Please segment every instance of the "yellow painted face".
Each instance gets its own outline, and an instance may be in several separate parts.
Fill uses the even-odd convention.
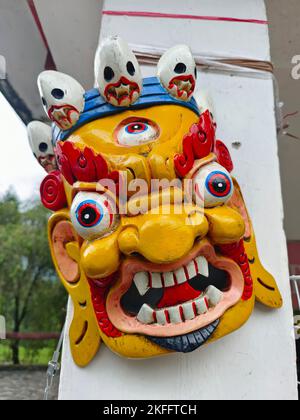
[[[259,301],[273,308],[281,306],[282,300],[274,279],[261,265],[257,251],[253,229],[238,184],[218,161],[218,157],[211,152],[195,160],[190,171],[180,181],[190,180],[192,184],[191,200],[184,206],[184,201],[190,192],[174,187],[145,193],[137,198],[130,194],[124,210],[120,213],[119,200],[105,190],[91,183],[77,182],[72,185],[65,180],[64,184],[69,208],[54,214],[49,223],[49,237],[52,255],[58,273],[74,303],[74,317],[70,333],[71,348],[75,362],[84,367],[94,356],[102,340],[116,354],[132,358],[152,357],[173,352],[190,352],[230,333],[242,326],[252,313],[256,296]],[[111,171],[126,171],[129,181],[143,179],[149,187],[151,179],[176,179],[175,156],[185,151],[183,140],[200,118],[186,107],[175,105],[164,105],[122,112],[85,124],[67,139],[74,147],[83,151],[86,147],[105,158]],[[133,211],[150,201],[154,204],[145,211]],[[170,200],[168,206],[164,200],[167,195]]]

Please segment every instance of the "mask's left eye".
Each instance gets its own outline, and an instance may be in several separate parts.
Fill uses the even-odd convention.
[[[158,126],[152,121],[142,119],[138,119],[134,120],[130,118],[129,120],[123,121],[117,129],[115,134],[117,141],[121,146],[125,146],[129,147],[136,146],[144,144],[155,141],[160,135],[160,130]]]
[[[84,239],[89,240],[101,237],[114,231],[118,225],[119,219],[118,215],[116,213],[116,206],[109,197],[95,193],[81,192],[76,195],[71,208],[71,219],[74,227],[79,235]]]
[[[212,163],[201,168],[195,175],[193,180],[194,186],[194,199],[198,204],[208,208],[222,205],[229,201],[233,194],[234,188],[232,179],[228,171],[223,167],[217,163]]]

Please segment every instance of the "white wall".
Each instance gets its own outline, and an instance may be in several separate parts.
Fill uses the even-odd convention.
[[[270,32],[272,57],[275,67],[275,73],[278,79],[280,90],[281,99],[285,102],[284,114],[292,113],[299,110],[298,115],[287,120],[291,126],[286,130],[300,138],[300,103],[299,99],[300,93],[300,80],[294,80],[291,75],[293,66],[292,59],[295,55],[300,55],[300,4],[299,0],[266,0],[267,6],[268,16],[270,20]],[[285,212],[285,227],[288,240],[300,240],[300,215],[299,211],[300,203],[299,172],[300,150],[300,140],[297,140],[281,136],[279,139],[279,152],[281,168],[283,193]]]

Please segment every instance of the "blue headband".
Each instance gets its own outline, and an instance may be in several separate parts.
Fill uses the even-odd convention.
[[[132,109],[141,109],[156,105],[160,105],[171,104],[185,107],[200,115],[200,112],[197,104],[194,98],[193,98],[188,102],[178,100],[169,94],[162,86],[156,77],[149,78],[145,78],[143,82],[143,90],[139,100],[129,107],[125,108],[121,107],[116,107],[106,102],[100,94],[98,89],[93,89],[87,92],[85,96],[85,108],[77,124],[71,129],[66,131],[62,131],[55,125],[53,129],[53,141],[54,145],[59,141],[64,141],[77,129],[90,122],[108,116],[117,114]]]

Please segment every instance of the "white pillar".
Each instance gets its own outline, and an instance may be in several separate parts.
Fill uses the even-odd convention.
[[[286,244],[282,223],[283,213],[277,146],[273,86],[272,81],[212,74],[202,74],[199,79],[199,87],[209,91],[214,103],[215,115],[218,125],[218,135],[228,146],[235,164],[235,174],[241,184],[254,224],[262,260],[266,266],[276,277],[285,302],[283,309],[279,311],[268,310],[259,305],[245,327],[218,342],[187,355],[176,354],[162,358],[140,361],[123,359],[113,354],[103,345],[94,361],[85,369],[76,368],[71,358],[67,336],[63,354],[60,393],[60,399],[235,399],[241,400],[254,399],[297,399],[296,382],[295,351]],[[246,57],[261,60],[271,60],[267,25],[218,21],[158,19],[104,16],[102,23],[101,37],[117,33],[132,43],[168,47],[181,43],[188,43],[196,54],[207,53],[235,57]],[[104,9],[113,10],[147,11],[266,20],[265,8],[263,0],[187,0],[180,2],[169,0],[106,0]],[[147,67],[144,75],[154,75],[155,69]],[[233,148],[232,143],[238,141],[242,144],[240,148]],[[68,322],[71,315],[69,310]]]

